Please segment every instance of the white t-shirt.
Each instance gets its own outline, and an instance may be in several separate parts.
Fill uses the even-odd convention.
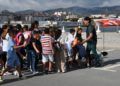
[[[71,45],[74,40],[74,35],[73,35],[69,33],[67,37],[66,36],[66,41],[65,42],[68,50],[71,50],[72,48],[72,46]]]
[[[8,33],[3,41],[3,50],[4,52],[13,51],[13,47],[15,44],[14,40],[9,36],[9,35]]]
[[[74,40],[74,35],[73,35],[69,33],[67,37],[66,38],[66,43],[68,44],[72,44],[72,43]]]
[[[5,38],[4,40],[3,38],[3,47],[2,47],[4,52],[7,52],[8,50],[8,44],[9,34],[7,34]]]

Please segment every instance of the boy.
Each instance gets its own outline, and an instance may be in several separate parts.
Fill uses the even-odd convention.
[[[74,29],[70,29],[70,33],[69,31],[68,35],[65,40],[66,50],[66,55],[68,58],[67,57],[68,63],[68,69],[73,68],[73,53],[72,44],[75,38],[74,36],[75,34],[75,30]]]
[[[4,64],[2,56],[3,51],[2,50],[2,40],[0,36],[0,70],[3,68]]]
[[[44,31],[44,36],[41,36],[42,52],[42,60],[44,67],[43,68],[45,72],[47,70],[45,70],[47,65],[48,59],[49,61],[49,66],[48,71],[51,72],[52,70],[52,62],[54,61],[53,56],[54,52],[53,51],[53,44],[54,40],[53,39],[50,35],[49,29],[47,27]]]
[[[33,74],[39,73],[37,72],[38,70],[37,66],[38,62],[39,58],[40,60],[39,56],[41,55],[42,51],[41,43],[40,40],[40,36],[39,31],[35,31],[35,29],[32,34],[31,40],[28,46],[27,54],[28,62],[28,67],[31,67],[31,72],[32,70]]]

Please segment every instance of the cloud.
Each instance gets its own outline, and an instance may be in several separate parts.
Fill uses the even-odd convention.
[[[100,6],[116,6],[114,5],[120,6],[120,0],[105,0],[103,4]]]
[[[120,0],[0,0],[0,9],[5,9],[14,11],[23,10],[31,9],[42,10],[57,8],[61,8],[62,6],[62,8],[66,7],[77,6],[86,7],[90,7],[105,6],[109,6],[120,5]]]

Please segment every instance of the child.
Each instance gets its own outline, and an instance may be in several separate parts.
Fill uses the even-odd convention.
[[[51,74],[52,69],[52,65],[54,64],[52,64],[54,60],[53,56],[54,54],[53,47],[54,39],[50,36],[50,32],[48,28],[47,27],[44,31],[44,36],[41,36],[42,52],[42,57],[43,67],[44,65],[43,70],[45,71],[49,71]],[[49,67],[47,70],[46,68],[48,61],[49,63]]]
[[[39,31],[33,31],[30,43],[28,45],[27,55],[28,61],[28,66],[33,73],[33,74],[37,74],[38,72],[37,73],[38,69],[37,66],[39,58],[38,59],[39,56],[42,52],[41,44],[40,40],[40,36]]]
[[[25,46],[24,45],[24,44],[20,46],[15,46],[14,40],[15,34],[14,33],[15,31],[11,29],[9,29],[8,32],[9,36],[5,39],[8,41],[8,45],[7,56],[7,60],[5,69],[1,72],[0,77],[1,82],[2,80],[2,75],[3,77],[4,73],[6,73],[6,72],[11,70],[11,68],[15,68],[18,72],[19,74],[19,78],[23,77],[22,76],[21,72],[19,59],[16,54],[15,49],[17,49]]]
[[[75,31],[74,29],[70,29],[70,31],[65,39],[65,43],[66,51],[67,60],[68,66],[67,64],[68,69],[73,68],[73,53],[72,44],[75,38],[74,39]]]
[[[4,64],[2,56],[3,51],[2,50],[2,39],[0,39],[0,70],[3,68]]]
[[[57,72],[59,72],[65,73],[66,72],[65,61],[66,60],[64,52],[64,47],[63,38],[62,31],[58,29],[55,33],[56,36],[57,34],[58,38],[56,38],[56,41],[54,45],[54,49],[55,53],[54,54],[56,63],[55,61],[56,64],[57,70]]]

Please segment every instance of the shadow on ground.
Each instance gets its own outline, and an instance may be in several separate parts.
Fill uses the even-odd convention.
[[[18,78],[10,79],[6,79],[2,82],[0,82],[0,86],[6,84],[12,83],[17,81],[26,80],[32,78],[36,76],[42,76],[44,74],[40,73],[39,74],[33,75],[23,76],[23,78]]]
[[[41,73],[38,73],[40,74],[32,75],[28,75],[27,77],[27,75],[21,79],[17,78],[11,79],[7,79],[2,82],[0,82],[0,86],[6,84],[12,83],[17,81],[26,80],[32,78],[36,76],[43,76],[45,74]],[[112,65],[120,62],[120,59],[115,59],[111,60],[105,61],[102,67],[109,65]],[[76,67],[74,68],[73,68],[67,71],[67,73],[77,70],[82,69],[84,69],[88,67],[84,67],[80,68]],[[51,74],[56,74],[56,72],[55,72]]]
[[[120,62],[120,59],[112,59],[114,60],[105,61],[103,65],[104,66],[110,65],[111,64],[115,64]]]

